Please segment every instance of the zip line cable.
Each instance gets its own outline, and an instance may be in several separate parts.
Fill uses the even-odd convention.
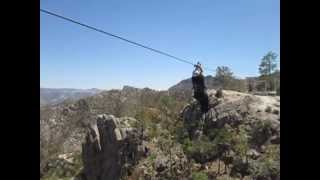
[[[159,54],[161,54],[179,61],[182,62],[192,65],[196,65],[191,62],[187,60],[177,57],[162,51],[155,49],[139,43],[135,42],[119,36],[91,26],[85,24],[69,18],[62,16],[57,14],[40,8],[40,11],[47,14],[54,16],[67,21],[74,23],[79,25],[90,29],[104,34],[110,36],[111,36],[135,45],[149,50],[155,52]],[[215,71],[208,68],[202,67],[205,69],[211,71]]]

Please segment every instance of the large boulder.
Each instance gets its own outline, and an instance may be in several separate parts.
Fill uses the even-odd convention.
[[[256,132],[255,136],[260,137],[254,139],[261,139],[261,141],[257,142],[260,146],[272,138],[272,143],[278,143],[280,140],[280,113],[272,113],[276,111],[280,112],[280,97],[274,96],[258,96],[234,91],[224,90],[222,91],[223,95],[219,92],[219,96],[216,95],[217,91],[212,89],[207,91],[209,98],[209,108],[208,112],[204,113],[201,112],[200,105],[197,101],[193,101],[184,108],[180,114],[187,132],[188,132],[191,139],[198,139],[200,134],[206,134],[213,129],[220,129],[227,125],[233,128],[236,128],[240,125],[246,125],[248,129],[254,131],[254,128],[260,127],[264,127]],[[203,133],[199,133],[200,130]]]
[[[131,168],[135,165],[142,156],[144,148],[139,147],[143,144],[141,138],[141,132],[134,128],[130,127],[130,123],[136,121],[134,118],[129,118],[125,117],[121,118],[117,118],[112,115],[106,115],[105,114],[97,116],[97,125],[89,126],[85,142],[83,143],[82,150],[83,162],[84,166],[82,174],[83,174],[83,180],[89,180],[112,179],[116,180],[129,173]]]

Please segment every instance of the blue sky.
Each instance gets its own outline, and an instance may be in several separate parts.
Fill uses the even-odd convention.
[[[98,0],[94,1],[82,0],[41,0],[41,8],[75,19],[79,21],[152,47],[194,62],[199,61],[206,67],[214,69],[218,66],[229,66],[235,75],[241,77],[258,75],[258,66],[262,57],[270,50],[280,54],[280,0],[160,0]],[[52,88],[96,88],[107,89],[120,88],[124,85],[128,85],[141,88],[146,87],[157,89],[166,89],[180,81],[191,76],[193,68],[192,66],[132,45],[122,41],[42,13],[40,15],[40,86]],[[215,73],[206,71],[206,75]]]

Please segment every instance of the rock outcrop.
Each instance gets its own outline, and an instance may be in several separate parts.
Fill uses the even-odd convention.
[[[204,134],[213,129],[218,129],[222,128],[226,125],[236,128],[240,125],[244,125],[248,128],[255,128],[260,129],[255,133],[256,139],[263,141],[262,144],[269,140],[277,144],[280,140],[280,97],[274,97],[258,96],[232,91],[223,90],[223,97],[216,96],[217,91],[213,90],[208,90],[209,100],[209,111],[206,113],[201,113],[199,102],[194,101],[186,106],[181,113],[181,118],[183,119],[184,125],[189,134],[191,139],[197,139],[199,135]],[[268,126],[263,129],[256,128],[262,124],[268,124]]]
[[[222,91],[217,97],[216,90],[208,90],[209,100],[209,110],[206,114],[201,112],[199,102],[193,101],[183,109],[180,115],[190,140],[195,143],[188,155],[199,163],[204,164],[212,162],[218,159],[224,161],[225,164],[231,164],[231,171],[229,175],[233,177],[241,178],[248,176],[253,179],[258,179],[261,177],[268,179],[279,179],[280,175],[279,157],[280,141],[280,97],[274,96],[259,96],[231,91]],[[218,145],[230,146],[221,150]]]
[[[84,166],[82,174],[82,180],[90,180],[111,179],[116,180],[125,175],[130,174],[130,170],[138,161],[143,156],[144,152],[141,133],[138,129],[130,127],[130,123],[134,123],[136,120],[132,118],[122,117],[124,118],[117,118],[112,115],[104,115],[106,114],[97,116],[97,125],[88,127],[88,131],[85,142],[83,143],[82,150],[83,162]]]
[[[279,160],[273,156],[278,153],[280,140],[280,97],[273,97],[259,96],[224,90],[218,93],[214,90],[208,90],[209,102],[209,109],[207,113],[202,113],[198,101],[192,101],[181,111],[180,115],[183,122],[179,121],[168,126],[168,122],[161,118],[154,120],[155,116],[148,114],[148,121],[144,122],[146,119],[139,121],[133,118],[125,117],[120,118],[102,113],[114,113],[113,107],[124,110],[121,114],[127,110],[140,105],[140,99],[142,104],[153,97],[155,101],[150,101],[149,109],[157,110],[152,105],[159,101],[161,95],[149,89],[140,90],[129,87],[125,87],[122,91],[114,91],[90,98],[85,101],[80,101],[74,105],[57,107],[57,111],[41,122],[42,146],[48,149],[53,147],[49,142],[62,145],[62,154],[46,168],[53,169],[61,169],[61,178],[72,176],[79,180],[99,180],[110,179],[114,180],[125,179],[190,179],[193,172],[204,172],[213,177],[220,176],[220,163],[226,165],[224,176],[242,177],[248,176],[252,179],[259,179],[255,177],[278,177],[280,167],[276,166]],[[76,166],[69,156],[69,149],[81,150],[81,158],[75,155],[73,159],[82,159],[82,163]],[[245,141],[234,138],[229,138],[230,135],[240,137],[245,130]],[[129,110],[132,113],[123,113],[127,116],[133,116],[140,119],[145,116],[134,116],[137,112]],[[113,97],[119,97],[118,101],[109,101]],[[177,112],[171,105],[170,110]],[[145,123],[142,130],[141,122]],[[176,109],[181,109],[182,105]],[[50,139],[53,135],[54,139]]]
[[[73,152],[82,152],[82,143],[86,135],[86,126],[96,121],[96,116],[100,114],[112,114],[118,117],[134,117],[141,116],[143,111],[152,116],[152,119],[160,119],[161,108],[165,107],[168,109],[167,113],[168,116],[172,117],[182,108],[186,101],[187,100],[177,100],[166,91],[160,91],[152,90],[147,88],[141,89],[126,86],[121,90],[114,90],[104,91],[94,96],[92,96],[73,102],[64,102],[56,105],[48,106],[44,106],[40,108],[40,170],[43,175],[47,173],[42,171],[50,159],[56,158],[58,154],[61,154]],[[174,102],[174,105],[166,105],[165,102]],[[162,101],[168,99],[170,101]]]

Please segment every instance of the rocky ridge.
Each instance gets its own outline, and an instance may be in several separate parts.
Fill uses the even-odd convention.
[[[280,145],[280,97],[257,96],[233,91],[224,90],[221,97],[216,97],[217,91],[212,89],[208,91],[210,108],[208,112],[203,114],[197,101],[193,101],[184,107],[180,114],[180,121],[173,128],[174,130],[169,132],[161,121],[156,124],[161,133],[155,137],[150,134],[150,129],[144,129],[139,125],[140,119],[125,117],[116,117],[112,115],[92,113],[85,117],[89,118],[78,122],[85,122],[78,130],[83,134],[78,142],[82,142],[81,152],[83,167],[77,178],[83,180],[114,179],[167,179],[171,178],[186,179],[191,179],[199,173],[212,179],[222,179],[228,177],[250,179],[279,179],[278,152]],[[69,106],[67,111],[75,116],[85,116],[76,113],[79,108],[86,109],[85,104],[79,103],[75,106]],[[225,174],[220,174],[220,162],[225,165]],[[133,93],[132,96],[139,91],[134,92],[127,88],[127,94]],[[156,93],[146,89],[145,91],[151,94]],[[264,162],[273,162],[268,164]]]

